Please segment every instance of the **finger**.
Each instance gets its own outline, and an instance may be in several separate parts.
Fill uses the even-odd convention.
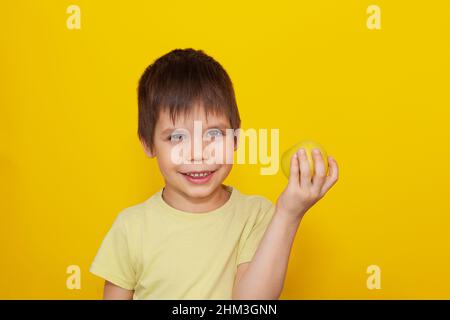
[[[298,157],[297,153],[294,153],[291,158],[290,161],[290,171],[289,180],[288,184],[293,184],[291,185],[299,186],[299,178],[300,180],[299,174],[299,170]]]
[[[300,185],[302,189],[310,188],[311,184],[311,176],[309,164],[307,157],[306,152],[304,148],[300,148],[297,153],[298,155],[300,170]]]
[[[315,148],[312,153],[314,164],[315,171],[314,173],[311,190],[317,194],[320,194],[321,189],[324,184],[326,177],[326,173],[324,161],[321,153],[319,149]]]
[[[335,159],[331,156],[328,157],[329,169],[329,175],[326,177],[325,182],[322,188],[320,196],[322,197],[337,181],[339,177],[339,170],[338,165]]]

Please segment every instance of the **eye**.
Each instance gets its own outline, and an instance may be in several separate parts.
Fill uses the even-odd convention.
[[[211,137],[219,137],[223,135],[222,131],[218,129],[210,129],[212,130],[209,130],[204,134]]]
[[[178,142],[184,140],[186,137],[186,135],[182,133],[174,133],[170,135],[168,139],[171,141],[176,142]]]

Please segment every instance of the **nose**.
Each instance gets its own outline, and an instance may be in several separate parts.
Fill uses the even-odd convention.
[[[205,148],[208,143],[208,141],[204,141],[203,137],[201,136],[199,137],[194,137],[191,141],[191,146],[189,158],[188,160],[193,163],[196,164],[200,164],[205,160],[204,157],[204,152]]]

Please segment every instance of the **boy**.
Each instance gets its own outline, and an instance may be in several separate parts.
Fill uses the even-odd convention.
[[[300,149],[291,159],[291,172],[287,186],[274,205],[263,196],[241,194],[236,188],[223,184],[233,165],[226,156],[236,150],[237,138],[232,132],[240,129],[240,118],[231,79],[220,64],[202,51],[176,49],[159,58],[145,70],[139,82],[138,91],[138,134],[147,156],[156,158],[166,185],[145,201],[122,210],[104,239],[90,269],[92,273],[105,279],[104,299],[278,299],[282,290],[290,252],[296,231],[305,212],[325,194],[338,179],[338,164],[329,156],[329,177],[320,154],[313,153],[316,174],[311,178],[307,157]],[[202,152],[212,146],[215,152]]]

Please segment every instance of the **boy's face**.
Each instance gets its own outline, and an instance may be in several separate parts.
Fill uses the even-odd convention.
[[[165,187],[191,198],[201,198],[209,195],[220,186],[228,175],[232,168],[233,153],[235,149],[233,132],[225,129],[231,129],[230,122],[226,117],[209,113],[207,119],[204,109],[197,105],[189,114],[179,116],[173,124],[168,111],[163,109],[156,124],[154,134],[154,147],[153,152],[146,151],[150,157],[156,156],[160,170],[165,180]]]

